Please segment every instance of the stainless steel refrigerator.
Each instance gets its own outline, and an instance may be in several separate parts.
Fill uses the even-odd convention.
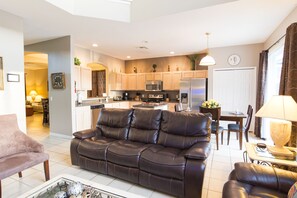
[[[202,78],[200,79],[191,79],[181,80],[180,83],[180,100],[182,104],[182,108],[185,110],[199,110],[199,106],[206,100],[207,100],[207,78]]]

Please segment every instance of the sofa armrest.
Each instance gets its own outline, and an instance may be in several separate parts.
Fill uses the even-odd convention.
[[[99,135],[101,134],[99,130],[100,129],[95,128],[97,129],[90,129],[79,131],[78,131],[74,133],[73,134],[74,137],[80,139],[87,139],[89,138],[97,136],[95,135]]]
[[[184,156],[188,159],[194,159],[205,160],[209,156],[211,149],[211,144],[207,142],[200,142],[195,144],[187,150]]]
[[[274,189],[282,192],[287,193],[292,185],[297,181],[297,173],[272,167],[248,163],[244,163],[240,162],[242,163],[236,163],[235,166],[235,175],[237,180],[244,183],[247,183],[254,186],[261,186],[267,188]]]

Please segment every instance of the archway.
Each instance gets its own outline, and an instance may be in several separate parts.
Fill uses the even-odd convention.
[[[87,96],[88,98],[97,97],[103,97],[105,92],[106,96],[107,95],[109,94],[108,83],[109,82],[108,77],[109,72],[108,67],[103,64],[94,62],[95,63],[90,63],[86,65],[92,69],[92,90],[89,90]]]

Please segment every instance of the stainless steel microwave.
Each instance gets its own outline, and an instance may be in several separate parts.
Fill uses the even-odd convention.
[[[148,91],[162,91],[163,87],[163,82],[159,80],[155,81],[146,81],[146,83],[145,90]]]

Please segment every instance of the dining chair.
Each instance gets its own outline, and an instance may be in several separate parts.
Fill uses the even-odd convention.
[[[49,125],[49,100],[48,98],[44,98],[42,99],[43,115],[43,125]]]
[[[241,130],[244,134],[247,142],[249,142],[248,138],[248,134],[252,118],[253,110],[252,106],[250,105],[248,105],[247,115],[247,119],[245,125],[246,126],[243,126],[242,130]],[[228,124],[228,132],[227,145],[229,145],[230,137],[230,132],[236,132],[237,139],[238,139],[238,135],[240,127],[238,123],[234,124]]]
[[[174,109],[175,107],[175,112],[181,112],[183,110],[182,105],[181,103],[177,103],[179,104],[175,104]]]
[[[219,121],[220,121],[221,111],[221,107],[217,108],[208,108],[200,107],[200,113],[211,113],[212,115],[211,133],[216,135],[216,142],[217,150],[219,150],[219,134],[221,134],[221,144],[223,144],[223,134],[224,128],[220,126]]]

